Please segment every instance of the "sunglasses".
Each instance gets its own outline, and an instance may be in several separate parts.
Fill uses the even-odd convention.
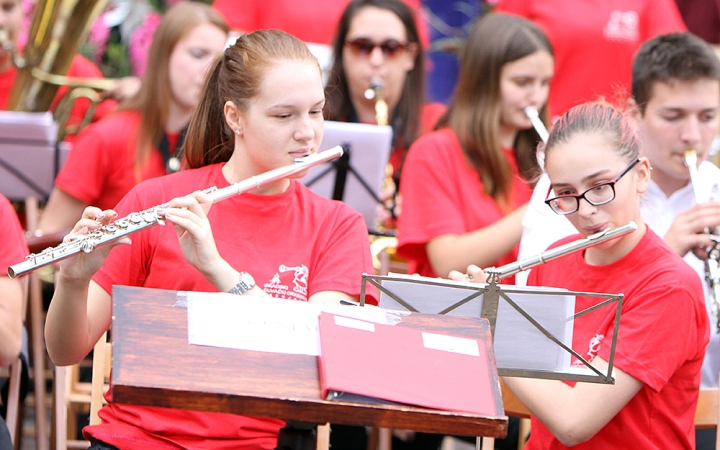
[[[371,54],[376,47],[380,48],[384,57],[387,58],[393,58],[399,55],[409,48],[410,44],[406,43],[402,43],[394,39],[389,39],[382,42],[378,43],[366,38],[358,38],[356,39],[345,41],[345,45],[349,47],[355,55],[367,57]]]

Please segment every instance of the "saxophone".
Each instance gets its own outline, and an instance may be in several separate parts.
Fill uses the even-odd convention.
[[[365,91],[365,97],[369,100],[375,99],[376,124],[380,126],[386,126],[389,122],[388,118],[389,114],[389,109],[387,103],[384,99],[383,94],[383,90],[384,86],[381,78],[375,76],[370,83],[370,88]]]

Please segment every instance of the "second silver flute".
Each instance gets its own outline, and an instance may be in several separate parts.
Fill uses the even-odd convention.
[[[140,212],[135,212],[104,226],[85,235],[76,235],[72,239],[57,246],[48,248],[37,254],[31,254],[22,262],[8,268],[8,274],[11,279],[28,273],[53,263],[66,259],[82,252],[88,253],[97,247],[112,242],[130,234],[152,226],[165,224],[164,216],[159,215],[157,210],[165,205],[159,205]],[[314,166],[341,156],[343,152],[342,147],[337,146],[328,150],[297,159],[293,164],[274,169],[219,189],[215,187],[204,190],[214,203],[245,192],[250,191],[300,172]]]
[[[539,254],[522,260],[507,264],[497,268],[488,268],[483,270],[491,277],[497,277],[497,279],[501,279],[529,269],[538,265],[543,264],[551,260],[579,250],[585,249],[609,240],[617,238],[634,231],[638,228],[636,222],[629,222],[628,224],[612,229],[607,229],[589,236],[587,238],[576,240],[546,251]]]

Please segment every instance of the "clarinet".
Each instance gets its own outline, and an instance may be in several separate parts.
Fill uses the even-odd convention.
[[[155,225],[165,225],[165,217],[158,213],[158,209],[167,206],[163,204],[138,212],[134,212],[125,217],[83,235],[72,236],[69,240],[55,247],[48,248],[39,253],[26,256],[24,261],[8,268],[8,274],[11,279],[31,272],[43,267],[71,257],[82,252],[89,253],[95,248],[112,242],[136,232]],[[230,185],[224,188],[211,187],[203,191],[215,203],[288,177],[314,166],[334,159],[342,155],[343,151],[341,146],[337,146],[323,152],[296,159],[294,163],[257,175]]]

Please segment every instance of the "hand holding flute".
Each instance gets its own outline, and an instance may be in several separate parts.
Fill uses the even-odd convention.
[[[87,281],[99,270],[111,249],[118,245],[127,245],[131,243],[130,238],[126,236],[114,241],[109,245],[104,246],[97,251],[88,253],[79,258],[74,258],[68,261],[64,261],[59,267],[61,272],[58,274],[66,279],[78,281],[83,280]],[[70,245],[74,242],[84,239],[89,234],[109,225],[119,215],[113,210],[102,210],[96,207],[88,206],[84,210],[80,219],[69,233],[64,237],[62,245]]]
[[[169,205],[160,205],[138,212],[134,212],[123,218],[110,223],[104,223],[100,226],[90,223],[83,223],[89,227],[83,233],[81,227],[74,231],[71,238],[66,239],[64,243],[57,247],[46,249],[40,253],[27,256],[24,261],[8,268],[8,275],[12,278],[23,275],[39,268],[73,256],[82,252],[89,253],[95,248],[114,241],[130,234],[155,225],[164,225],[165,217],[158,211]],[[208,195],[211,202],[218,202],[231,197],[304,172],[312,166],[337,158],[343,153],[340,145],[319,153],[312,154],[302,158],[296,159],[294,163],[259,174],[220,189],[214,187],[206,189],[204,193]],[[100,218],[102,212],[95,208],[86,216],[82,217],[91,220]]]
[[[638,227],[634,221],[614,229],[607,229],[584,238],[564,244],[528,258],[496,268],[494,267],[483,269],[475,265],[468,266],[465,274],[454,270],[450,272],[449,278],[458,281],[490,282],[488,277],[493,275],[500,279],[507,277],[528,269],[574,252],[588,248],[609,240],[618,238],[635,231]]]

